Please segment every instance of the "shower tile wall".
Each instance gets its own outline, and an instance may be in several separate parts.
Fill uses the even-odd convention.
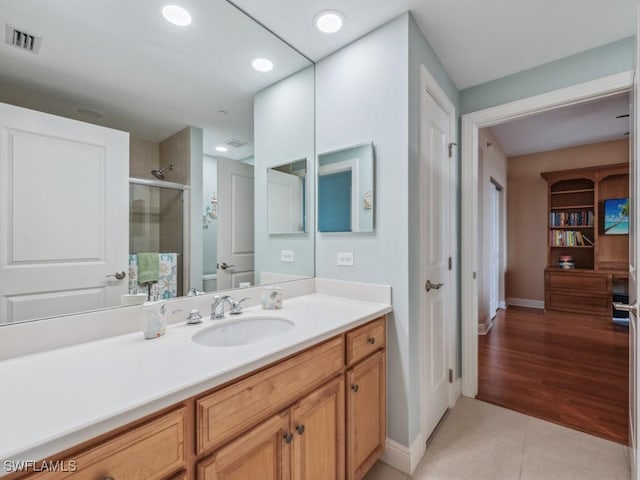
[[[174,164],[174,171],[165,171],[166,180],[186,185],[190,185],[191,141],[191,129],[188,127],[159,142],[159,156],[162,166]]]
[[[151,170],[160,168],[160,147],[158,143],[151,142],[134,137],[130,137],[130,177],[152,179],[150,172]]]

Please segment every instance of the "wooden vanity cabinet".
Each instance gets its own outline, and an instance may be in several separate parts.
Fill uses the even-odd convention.
[[[296,480],[345,480],[345,393],[343,376],[341,375],[304,398],[292,408],[291,413],[293,439],[292,444],[292,478]]]
[[[258,478],[262,480],[343,480],[345,475],[344,412],[344,379],[340,376],[314,391],[285,411],[270,418],[237,438],[200,462],[197,469],[197,480],[244,480]]]
[[[169,478],[173,479],[177,470],[186,467],[187,450],[186,445],[186,408],[182,407],[178,409],[130,429],[115,437],[74,454],[64,456],[60,463],[60,470],[35,473],[22,478],[42,480],[60,480],[70,478],[81,480],[98,480],[106,478],[121,480],[163,480]]]
[[[10,474],[7,479],[61,480],[71,476],[78,479],[95,480],[110,478],[117,480],[350,480],[362,478],[383,453],[386,436],[386,407],[385,318],[382,317],[196,397],[188,399],[156,416],[136,422],[62,453],[52,460],[77,461],[78,470],[72,473],[50,472]]]
[[[197,480],[244,480],[253,479],[276,480],[289,480],[291,476],[291,438],[289,413],[285,413],[274,416],[239,437],[209,457],[198,463],[197,472]]]
[[[384,452],[386,439],[386,335],[384,319],[379,319],[347,333],[347,349],[346,360],[349,367],[346,373],[346,390],[347,480],[361,480]]]

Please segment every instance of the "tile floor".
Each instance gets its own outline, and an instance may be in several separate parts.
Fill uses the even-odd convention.
[[[560,426],[480,401],[462,397],[442,424],[427,448],[427,452],[411,478],[381,462],[375,465],[364,480],[586,480],[629,480],[629,474],[626,448],[622,445]]]

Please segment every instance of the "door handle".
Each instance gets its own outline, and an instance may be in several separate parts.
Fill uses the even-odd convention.
[[[233,269],[235,266],[236,265],[228,264],[226,262],[222,262],[224,263],[220,264],[220,267],[222,270]]]
[[[628,312],[633,313],[634,316],[637,317],[639,316],[639,307],[637,303],[634,303],[630,305],[621,303],[619,302],[613,302],[613,306],[615,310]]]
[[[435,284],[433,283],[429,280],[427,280],[425,284],[425,289],[428,293],[431,289],[439,290],[439,289],[444,286],[444,283],[437,283]]]
[[[126,276],[126,272],[124,271],[118,271],[113,274],[106,275],[106,278],[114,277],[117,280],[123,280]]]

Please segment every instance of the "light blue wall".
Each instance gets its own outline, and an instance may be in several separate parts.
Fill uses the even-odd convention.
[[[203,274],[217,274],[217,218],[208,218],[208,228],[203,229]],[[203,198],[202,213],[206,213],[206,208],[210,205],[211,195],[218,192],[217,183],[217,158],[207,155],[203,155]]]
[[[314,179],[314,126],[315,90],[314,67],[311,66],[255,94],[254,100],[254,124],[255,208],[255,255],[256,275],[259,280],[261,272],[269,272],[305,276],[314,276],[314,245],[315,211],[307,211],[307,233],[282,235],[269,235],[268,230],[267,205],[267,171],[269,167],[281,165],[302,159],[308,159],[310,177]],[[290,250],[294,252],[296,262],[286,263],[281,261],[281,250]],[[307,182],[307,198],[312,199],[316,196],[313,182]]]
[[[318,233],[316,237],[316,275],[320,277],[391,285],[394,310],[389,319],[387,351],[388,385],[388,437],[404,445],[408,445],[408,321],[408,245],[406,240],[408,233],[408,197],[406,193],[408,182],[407,145],[408,127],[408,15],[404,14],[317,63],[316,68],[316,138],[318,155],[356,145],[373,142],[375,147],[376,176],[375,195],[375,233]],[[354,252],[354,267],[336,266],[336,252]]]
[[[409,152],[409,246],[410,258],[419,258],[421,247],[419,243],[419,214],[418,210],[419,198],[418,167],[419,157],[420,107],[421,94],[420,89],[420,66],[424,65],[438,83],[454,106],[457,114],[459,114],[459,92],[442,64],[411,16],[409,16],[409,134],[408,138]],[[409,445],[421,432],[420,415],[421,411],[420,399],[421,395],[419,378],[420,372],[420,339],[419,310],[421,298],[424,294],[423,286],[424,280],[421,276],[419,266],[416,261],[409,261],[409,273],[411,289],[409,293],[410,318],[409,329],[410,354],[409,363],[410,392],[409,415]],[[448,319],[452,327],[459,333],[460,317],[458,308],[458,317]],[[454,138],[450,141],[460,143],[459,138]],[[459,157],[452,160],[459,162]]]
[[[410,446],[420,433],[420,396],[417,301],[419,293],[415,260],[420,247],[417,243],[418,214],[417,209],[418,190],[417,177],[420,89],[420,65],[424,64],[457,108],[459,104],[458,92],[443,66],[409,14],[405,13],[317,64],[317,150],[319,154],[361,143],[373,142],[375,149],[375,231],[371,234],[317,234],[316,272],[321,277],[392,285],[393,312],[388,322],[388,437],[402,445]],[[336,253],[354,251],[355,267],[336,267]]]
[[[493,106],[578,84],[633,69],[635,54],[635,37],[629,37],[622,40],[567,57],[463,90],[460,95],[461,114],[469,113]]]

